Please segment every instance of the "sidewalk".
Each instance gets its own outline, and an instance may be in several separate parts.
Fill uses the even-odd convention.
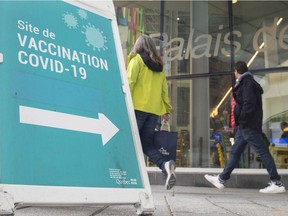
[[[222,190],[209,187],[189,187],[177,186],[174,190],[166,191],[163,186],[157,185],[158,186],[152,185],[152,192],[156,209],[153,215],[156,216],[198,216],[206,216],[210,215],[217,216],[231,216],[248,216],[261,216],[288,215],[288,192],[280,194],[261,194],[258,189],[244,189],[226,188]],[[15,210],[15,216],[97,216],[133,216],[137,215],[134,206],[130,205],[114,205],[110,206],[84,207],[29,207]]]

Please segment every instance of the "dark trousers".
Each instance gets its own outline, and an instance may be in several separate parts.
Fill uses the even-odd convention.
[[[275,163],[269,151],[269,149],[265,143],[262,134],[257,132],[252,129],[248,128],[242,129],[238,127],[236,129],[235,140],[235,144],[231,147],[230,152],[230,158],[223,171],[220,175],[220,178],[225,181],[229,179],[232,172],[238,163],[239,159],[245,148],[248,142],[251,146],[261,158],[262,162],[264,166],[268,172],[270,177],[270,180],[276,182],[281,180],[281,178],[278,173],[277,170]]]
[[[153,141],[155,130],[159,116],[153,114],[135,110],[135,113],[141,142],[143,151],[146,156],[148,157],[151,162],[156,164],[160,169],[163,169],[163,166],[166,161],[164,157],[163,156],[153,144]]]

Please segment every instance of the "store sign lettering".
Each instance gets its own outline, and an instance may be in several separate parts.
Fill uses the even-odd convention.
[[[225,55],[230,55],[230,32],[225,34],[219,33],[217,34],[216,38],[209,34],[203,34],[198,36],[194,39],[195,30],[191,29],[188,40],[187,46],[184,48],[184,39],[179,37],[174,38],[168,41],[168,35],[165,33],[163,33],[163,41],[162,43],[165,50],[164,54],[167,61],[179,60],[188,59],[190,54],[193,59],[204,57],[208,57],[217,56],[220,54]],[[275,18],[272,26],[260,28],[255,34],[253,38],[253,47],[255,51],[263,52],[267,50],[269,46],[275,46],[279,45],[280,48],[288,50],[288,44],[284,41],[288,39],[288,25],[285,26],[280,30],[277,36],[277,24],[278,18]],[[242,37],[242,33],[235,29],[232,33],[234,37],[234,52],[237,53],[241,48],[241,43],[236,40]],[[262,41],[262,37],[269,32],[270,37],[274,39],[276,43],[270,43],[262,48],[260,48]],[[159,40],[160,33],[157,33],[149,35],[153,38]],[[219,30],[223,30],[223,25],[219,25]]]

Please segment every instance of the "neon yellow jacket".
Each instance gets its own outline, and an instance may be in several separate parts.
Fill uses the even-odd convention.
[[[147,67],[144,63],[140,55],[136,54],[129,57],[128,61],[127,72],[128,79],[129,85],[134,107],[135,110],[141,111],[158,115],[160,116],[166,113],[170,113],[172,107],[169,100],[168,93],[168,87],[165,72],[154,72]]]

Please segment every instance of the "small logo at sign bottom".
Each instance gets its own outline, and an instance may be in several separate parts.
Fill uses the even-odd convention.
[[[129,179],[127,179],[127,171],[122,170],[117,168],[109,168],[110,179],[115,179],[116,184],[121,185],[137,185],[137,180],[133,178]]]

